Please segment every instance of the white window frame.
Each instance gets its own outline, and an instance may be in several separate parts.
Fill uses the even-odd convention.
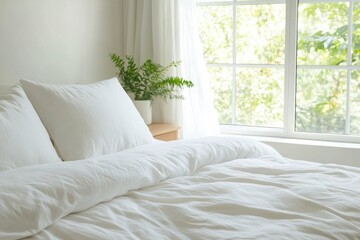
[[[298,3],[331,2],[348,2],[350,9],[348,19],[348,36],[352,36],[353,11],[354,2],[359,2],[359,0],[301,0],[297,1],[293,0],[257,0],[241,1],[234,0],[230,1],[198,1],[197,6],[224,6],[228,5],[233,6],[233,35],[236,36],[236,5],[243,5],[266,4],[286,4],[285,49],[285,64],[236,64],[236,38],[233,36],[233,57],[231,64],[224,64],[220,63],[214,64],[207,64],[207,66],[218,67],[231,67],[233,72],[232,81],[232,105],[233,111],[232,122],[235,123],[236,111],[236,68],[281,68],[285,70],[284,103],[283,128],[278,128],[234,125],[220,125],[220,132],[224,134],[231,134],[250,135],[301,139],[305,139],[329,141],[341,142],[360,143],[360,136],[349,135],[350,131],[350,98],[351,70],[360,70],[360,66],[351,66],[351,62],[352,44],[352,37],[348,38],[347,66],[307,65],[297,65],[297,23]],[[346,95],[346,118],[345,135],[337,134],[319,133],[295,132],[296,96],[296,85],[297,69],[342,69],[347,70]]]

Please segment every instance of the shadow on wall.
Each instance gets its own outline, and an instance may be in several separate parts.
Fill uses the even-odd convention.
[[[3,94],[7,92],[7,90],[12,86],[10,85],[6,85],[0,84],[0,94]]]

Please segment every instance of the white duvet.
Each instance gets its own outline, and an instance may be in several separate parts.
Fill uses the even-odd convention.
[[[218,138],[220,137],[150,145],[92,159],[27,167],[0,172],[0,239],[17,239],[27,237],[31,239],[241,239],[360,239],[360,169],[345,166],[320,164],[284,159],[271,148],[257,142],[236,138]]]

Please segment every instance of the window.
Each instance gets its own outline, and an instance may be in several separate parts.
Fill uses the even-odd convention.
[[[237,132],[264,135],[342,141],[360,142],[360,0],[300,0],[299,2],[282,0],[224,0],[210,1],[198,0],[198,11],[200,36],[204,49],[204,54],[210,76],[215,105],[223,132],[228,133]]]

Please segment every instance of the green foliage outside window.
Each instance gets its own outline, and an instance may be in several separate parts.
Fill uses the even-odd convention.
[[[352,47],[351,66],[360,66],[360,3],[355,3],[353,13],[353,27],[352,46],[348,46],[348,27],[349,3],[344,2],[332,3],[299,3],[299,18],[297,63],[299,66],[297,74],[296,115],[296,130],[306,132],[333,133],[344,134],[346,117],[347,71],[351,74],[350,95],[350,134],[360,135],[360,70],[336,69],[336,66],[349,66],[347,57],[348,47]],[[284,83],[284,68],[246,68],[238,67],[234,73],[231,66],[233,58],[233,31],[232,6],[199,6],[200,36],[203,44],[206,61],[210,64],[225,64],[221,66],[209,66],[211,81],[216,109],[219,113],[219,122],[225,124],[234,124],[257,126],[283,127]],[[261,4],[259,5],[236,5],[236,63],[243,64],[284,64],[285,54],[285,4]],[[325,66],[333,66],[333,69],[316,69],[316,65]],[[236,74],[236,86],[233,92],[232,76]],[[231,99],[235,99],[235,123]],[[305,65],[313,65],[313,68],[300,68]]]
[[[313,65],[346,66],[348,61],[347,57],[348,47],[352,47],[352,56],[350,61],[353,66],[359,65],[360,43],[360,6],[355,6],[353,14],[354,18],[353,31],[353,46],[348,46],[348,21],[349,7],[347,3],[330,3],[324,4],[319,3],[317,4],[300,4],[299,28],[298,55],[298,65]],[[313,132],[336,133],[345,134],[346,109],[346,98],[347,90],[346,86],[347,76],[347,70],[298,70],[297,92],[296,127],[298,131]],[[360,128],[360,114],[357,110],[360,105],[359,99],[360,91],[359,84],[355,83],[359,81],[355,71],[353,71],[351,85],[351,104],[350,109],[351,119],[351,134],[359,134]]]

